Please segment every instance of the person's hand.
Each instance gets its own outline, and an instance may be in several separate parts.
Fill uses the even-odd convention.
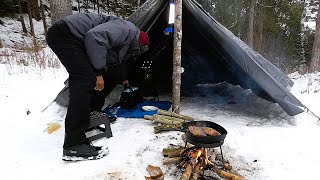
[[[100,76],[96,76],[96,87],[94,88],[95,90],[102,91],[104,88],[104,80],[102,75],[98,75]]]
[[[124,80],[122,83],[123,86],[129,86],[129,81],[128,80]]]

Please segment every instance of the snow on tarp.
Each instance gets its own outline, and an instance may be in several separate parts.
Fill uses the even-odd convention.
[[[293,95],[289,92],[288,88],[292,86],[293,82],[280,70],[263,57],[248,46],[245,43],[203,10],[199,4],[193,0],[183,0],[183,31],[182,54],[182,66],[186,69],[182,76],[182,90],[187,90],[194,85],[204,83],[214,83],[226,81],[232,84],[239,85],[244,88],[249,89],[257,95],[271,102],[278,103],[286,113],[293,116],[303,112],[304,105]],[[166,28],[167,17],[167,13],[166,9],[169,1],[161,0],[148,0],[127,19],[143,30],[148,31],[151,42],[150,52],[154,51],[157,46],[163,37],[162,31],[156,29]],[[166,51],[167,54],[172,54],[172,49]],[[163,71],[158,70],[163,74],[161,76],[166,76]],[[172,83],[169,79],[166,83]],[[160,66],[157,68],[165,68]]]

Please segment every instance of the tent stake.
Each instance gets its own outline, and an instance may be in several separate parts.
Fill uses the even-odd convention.
[[[53,104],[54,100],[44,108],[41,112],[42,113],[50,106]]]
[[[175,0],[175,19],[174,26],[173,53],[173,72],[172,76],[173,84],[172,88],[173,98],[173,103],[172,109],[173,109],[175,113],[180,113],[180,98],[181,78],[181,55],[182,35],[182,0]]]
[[[314,113],[308,108],[305,106],[304,107],[307,111],[308,112],[312,113],[310,114],[312,115],[317,118],[318,118],[318,121],[316,122],[320,122],[320,117],[318,116]]]

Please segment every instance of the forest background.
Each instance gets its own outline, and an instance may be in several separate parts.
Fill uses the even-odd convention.
[[[319,70],[320,65],[319,61],[320,57],[320,35],[317,20],[319,2],[318,0],[196,0],[209,14],[258,52],[286,73],[288,74],[297,71],[302,74]],[[34,32],[33,21],[42,21],[44,28],[43,37],[51,23],[65,16],[74,12],[91,12],[116,15],[125,19],[147,0],[77,0],[73,1],[69,0],[1,0],[0,13],[0,17],[12,18],[21,21],[21,32],[23,36],[31,36],[33,39],[32,48],[36,49],[45,45],[45,39],[37,36]],[[25,49],[28,44],[20,44],[12,40],[15,48]],[[6,46],[5,42],[1,41],[0,35],[0,48]],[[2,26],[4,22],[0,20]]]

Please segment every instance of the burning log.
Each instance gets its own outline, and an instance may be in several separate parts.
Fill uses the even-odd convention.
[[[192,165],[189,163],[188,163],[183,173],[180,178],[180,180],[189,180],[193,170]]]
[[[146,180],[161,180],[161,179],[163,180],[163,173],[161,169],[160,168],[160,167],[149,165],[148,164],[147,169],[148,173],[149,171],[150,177],[146,177],[145,176]]]
[[[202,167],[202,163],[198,163],[194,169],[192,176],[192,179],[197,180],[199,179]]]
[[[163,110],[158,110],[158,114],[169,116],[174,117],[185,120],[186,121],[192,121],[195,119],[192,117],[188,117],[190,116],[183,115],[176,113]]]
[[[172,158],[168,157],[165,157],[163,160],[163,164],[167,164],[178,163],[182,161],[182,157],[170,157]]]
[[[222,161],[221,159],[217,158],[213,151],[208,150],[210,149],[196,147],[192,147],[182,148],[183,147],[175,148],[171,148],[163,149],[163,155],[166,157],[162,160],[164,164],[175,163],[179,163],[178,167],[185,169],[180,177],[180,180],[197,180],[201,178],[219,177],[219,176],[228,180],[245,180],[244,178],[229,171],[233,168],[228,161]]]
[[[189,163],[188,159],[186,158],[182,158],[184,159],[180,162],[179,167],[184,168],[186,168]]]

